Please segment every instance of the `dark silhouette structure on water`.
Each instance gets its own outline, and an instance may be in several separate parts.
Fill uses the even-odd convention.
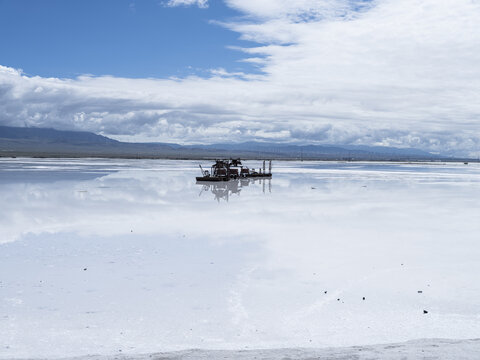
[[[261,168],[256,171],[243,165],[240,159],[232,159],[228,160],[216,160],[214,164],[212,165],[210,170],[204,170],[200,164],[199,166],[203,176],[195,178],[198,181],[214,181],[212,182],[227,181],[232,179],[247,178],[271,178],[272,161],[269,159],[268,173],[266,169],[266,160],[263,160],[263,172]]]

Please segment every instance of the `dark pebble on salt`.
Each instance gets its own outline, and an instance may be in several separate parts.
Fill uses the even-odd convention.
[[[83,271],[86,271],[87,269],[88,268],[84,268]]]
[[[363,297],[362,299],[365,300],[367,298]]]
[[[423,310],[424,315],[425,314],[428,314],[428,311],[427,310]]]
[[[424,292],[420,290],[416,292],[420,294]]]

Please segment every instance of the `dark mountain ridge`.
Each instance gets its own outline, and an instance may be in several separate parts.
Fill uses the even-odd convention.
[[[193,159],[227,157],[239,157],[249,159],[258,158],[320,160],[423,160],[448,159],[442,156],[433,154],[417,149],[374,146],[338,145],[302,145],[256,142],[231,143],[204,145],[184,145],[165,143],[130,143],[122,142],[89,132],[81,131],[66,131],[47,128],[0,126],[0,156],[61,157],[90,157],[161,158]]]
[[[63,143],[81,145],[96,145],[115,144],[120,142],[104,136],[84,131],[62,131],[50,128],[20,127],[14,127],[0,126],[0,139],[23,140],[35,141],[45,143]]]

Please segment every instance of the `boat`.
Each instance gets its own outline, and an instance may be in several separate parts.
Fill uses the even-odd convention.
[[[200,163],[199,167],[203,175],[195,178],[198,181],[209,181],[213,182],[228,181],[233,179],[246,178],[271,178],[272,161],[268,160],[269,164],[267,173],[266,168],[266,160],[263,160],[263,172],[261,167],[257,171],[253,168],[251,169],[243,165],[240,159],[228,159],[230,160],[222,159],[217,159],[210,169],[211,170],[204,170]]]

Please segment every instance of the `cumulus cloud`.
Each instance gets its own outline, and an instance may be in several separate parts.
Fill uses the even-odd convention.
[[[164,4],[169,7],[186,6],[193,6],[191,5],[197,6],[200,8],[207,8],[208,6],[208,0],[170,0]]]
[[[292,142],[410,146],[432,151],[464,155],[479,156],[480,142],[480,66],[480,26],[480,2],[470,0],[378,0],[374,1],[320,0],[283,1],[226,0],[226,4],[244,13],[245,17],[223,24],[244,38],[259,43],[257,47],[241,49],[245,54],[244,61],[255,63],[262,71],[261,75],[228,72],[224,69],[213,69],[209,78],[190,77],[179,79],[130,79],[106,76],[82,76],[75,79],[60,79],[27,76],[15,69],[0,66],[0,122],[9,125],[49,126],[95,131],[124,140],[169,141],[182,143],[257,140]]]

